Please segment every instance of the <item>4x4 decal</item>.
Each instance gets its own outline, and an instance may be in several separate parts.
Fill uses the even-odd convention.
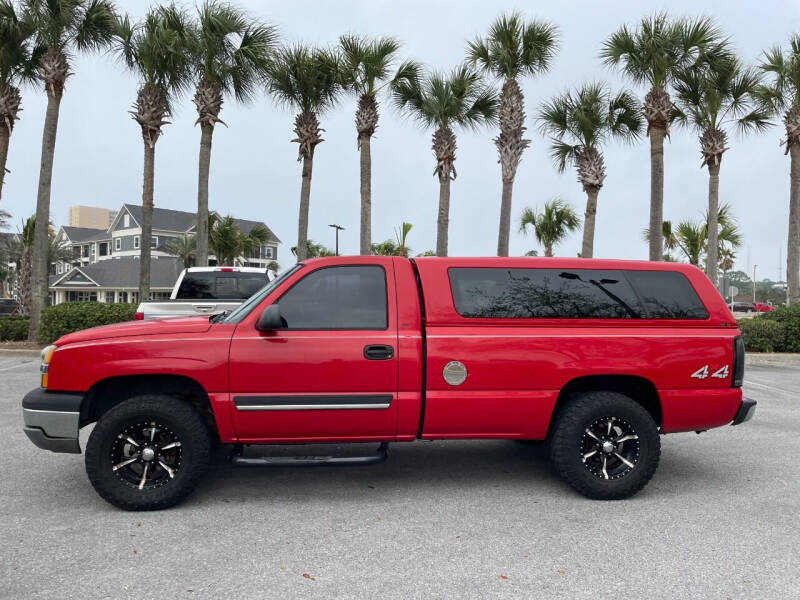
[[[726,365],[713,372],[710,376],[714,378],[725,379],[729,376],[729,367],[730,366]],[[693,373],[691,375],[692,378],[704,379],[709,377],[709,365],[705,365]]]

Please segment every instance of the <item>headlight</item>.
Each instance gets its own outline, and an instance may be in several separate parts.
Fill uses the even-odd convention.
[[[44,348],[41,352],[41,385],[43,388],[47,388],[48,382],[48,368],[53,354],[57,347],[55,345],[51,345]]]

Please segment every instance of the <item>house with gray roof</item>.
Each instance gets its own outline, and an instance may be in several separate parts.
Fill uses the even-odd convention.
[[[51,266],[51,303],[58,303],[75,299],[114,302],[139,301],[131,294],[138,290],[142,205],[124,204],[106,230],[62,226],[56,236],[61,244],[69,247],[71,254],[69,259]],[[166,252],[169,242],[183,236],[194,236],[196,232],[196,213],[160,208],[153,208],[151,251],[151,278],[157,271],[166,277],[173,271],[164,265],[175,263],[177,259]],[[261,224],[269,232],[266,244],[254,250],[250,256],[240,256],[234,266],[265,268],[278,258],[279,239],[265,223],[235,218],[236,224],[244,234]],[[168,297],[178,273],[161,289],[151,281],[153,299]],[[213,255],[209,257],[209,264],[216,265],[216,259]],[[65,277],[76,269],[80,271],[71,277]]]

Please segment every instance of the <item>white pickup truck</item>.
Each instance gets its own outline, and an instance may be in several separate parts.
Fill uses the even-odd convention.
[[[217,314],[232,310],[275,278],[275,273],[267,269],[244,267],[192,267],[183,270],[176,281],[169,300],[144,302],[139,305],[135,316],[135,320],[143,320],[202,314]]]

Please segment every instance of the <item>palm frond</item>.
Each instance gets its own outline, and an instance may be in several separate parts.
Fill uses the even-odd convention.
[[[341,56],[336,50],[315,48],[299,44],[278,49],[267,69],[267,90],[277,102],[303,112],[323,113],[335,106],[342,90],[340,79],[341,65]]]

